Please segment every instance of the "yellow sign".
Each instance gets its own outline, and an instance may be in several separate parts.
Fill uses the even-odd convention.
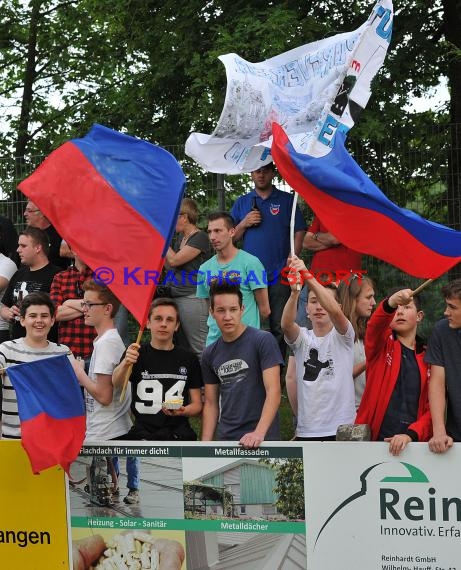
[[[59,467],[50,468],[37,475],[32,473],[28,457],[22,446],[20,441],[0,441],[0,568],[23,568],[29,570],[69,569],[70,565],[68,534],[68,516],[66,498],[66,485],[64,471]]]

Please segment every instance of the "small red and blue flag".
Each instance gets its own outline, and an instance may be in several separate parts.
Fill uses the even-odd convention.
[[[85,137],[68,141],[49,155],[33,174],[19,184],[19,189],[36,204],[80,258],[94,271],[96,279],[102,284],[106,284],[139,322],[143,326],[174,230],[186,181],[180,165],[170,153],[158,146],[96,124]]]
[[[68,473],[72,462],[77,458],[83,444],[86,429],[85,410],[82,395],[76,376],[67,356],[63,355],[48,358],[8,367],[7,372],[16,393],[21,429],[22,444],[29,457],[33,472],[36,473],[59,464]]]
[[[425,219],[410,210],[401,208],[387,198],[358,165],[345,147],[346,134],[338,129],[335,136],[333,148],[326,156],[316,157],[296,152],[281,126],[273,122],[273,134],[272,153],[279,172],[295,191],[301,195],[326,227],[339,241],[352,249],[381,259],[416,277],[423,278],[437,278],[461,261],[461,233],[442,225]]]

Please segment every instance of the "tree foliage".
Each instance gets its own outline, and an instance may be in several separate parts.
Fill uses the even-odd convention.
[[[97,122],[165,146],[183,145],[190,131],[212,132],[222,108],[226,86],[224,67],[218,59],[219,54],[234,52],[251,61],[259,61],[311,41],[357,28],[371,12],[372,1],[358,0],[344,4],[332,0],[299,2],[294,0],[275,1],[211,0],[205,3],[194,0],[166,0],[162,2],[130,0],[32,0],[28,3],[17,0],[4,0],[0,22],[0,94],[3,110],[0,126],[0,156],[16,155],[19,175],[24,155],[44,155],[70,138],[83,135],[93,123]],[[371,100],[349,137],[351,148],[366,171],[402,207],[423,199],[422,214],[430,217],[439,198],[435,189],[449,194],[448,209],[437,213],[437,220],[461,229],[460,183],[459,179],[460,151],[454,144],[455,131],[447,131],[449,121],[461,124],[461,45],[459,0],[410,0],[396,5],[393,36],[385,64],[375,80]],[[418,113],[407,107],[413,97],[426,94],[438,84],[441,76],[447,77],[451,91],[450,107]],[[190,178],[191,193],[200,198],[206,174],[186,159],[185,169]],[[225,183],[237,194],[246,186],[247,178],[233,177]]]
[[[291,459],[261,459],[260,462],[273,468],[276,472],[275,476],[276,484],[274,491],[278,496],[276,504],[278,512],[284,515],[289,519],[305,519],[304,475],[302,459],[289,458]]]
[[[226,85],[224,69],[217,56],[232,51],[251,61],[259,61],[302,44],[358,27],[372,9],[370,1],[355,1],[346,7],[331,0],[320,2],[277,2],[212,0],[205,5],[197,0],[156,2],[133,0],[33,0],[29,3],[7,0],[0,27],[2,59],[1,72],[1,93],[7,103],[0,149],[3,155],[15,150],[16,154],[47,152],[69,137],[86,131],[90,123],[97,121],[164,144],[183,144],[190,129],[211,132],[222,108]],[[382,72],[375,83],[373,97],[363,117],[352,132],[353,139],[385,139],[390,128],[405,124],[409,113],[404,109],[411,97],[420,95],[438,84],[440,75],[448,75],[450,49],[443,33],[443,1],[411,0],[396,12],[392,44]],[[435,112],[425,117],[426,121],[439,122],[439,114]]]

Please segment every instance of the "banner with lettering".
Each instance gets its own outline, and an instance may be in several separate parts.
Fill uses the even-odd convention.
[[[386,443],[328,442],[271,442],[256,450],[246,450],[228,443],[166,443],[162,445],[145,442],[118,445],[111,443],[85,446],[71,470],[72,478],[70,497],[74,546],[90,545],[94,568],[105,568],[109,561],[144,560],[145,565],[168,561],[170,570],[198,570],[206,567],[245,570],[281,569],[336,570],[340,568],[363,570],[459,570],[459,545],[461,538],[461,498],[457,474],[461,465],[461,446],[456,444],[445,456],[431,455],[426,444],[410,444],[401,457],[390,456]],[[119,472],[117,493],[113,485],[111,471],[115,456]],[[128,485],[139,488],[137,500],[130,502]]]
[[[356,30],[339,34],[296,48],[264,61],[256,63],[248,62],[233,52],[219,57],[225,66],[227,79],[227,88],[224,106],[216,128],[211,135],[193,132],[186,141],[186,153],[205,169],[212,172],[234,174],[255,170],[271,161],[270,151],[272,136],[272,123],[276,122],[283,126],[297,152],[320,156],[328,153],[328,142],[337,129],[347,132],[354,124],[370,97],[372,80],[384,61],[392,34],[393,8],[391,0],[379,0],[365,23]]]
[[[42,471],[40,475],[34,475],[30,467],[29,459],[20,441],[2,441],[0,445],[0,568],[5,569],[21,568],[29,570],[50,569],[70,569],[69,537],[70,521],[65,473],[63,469],[57,466]]]

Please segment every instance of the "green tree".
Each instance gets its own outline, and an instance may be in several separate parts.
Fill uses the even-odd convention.
[[[303,464],[302,459],[291,458],[289,459],[261,459],[260,462],[271,467],[276,473],[275,477],[276,485],[273,491],[279,496],[276,504],[278,511],[290,519],[305,519],[304,477]]]
[[[251,61],[259,61],[308,42],[359,27],[372,9],[370,0],[356,0],[345,5],[332,0],[302,2],[291,0],[276,1],[211,0],[205,3],[194,0],[163,1],[114,0],[4,0],[0,22],[0,95],[4,104],[0,135],[0,156],[17,155],[16,178],[29,168],[28,158],[33,154],[45,155],[67,139],[83,135],[95,121],[165,146],[177,145],[181,149],[190,131],[212,132],[223,106],[226,83],[224,68],[217,56],[232,51]],[[371,101],[349,136],[351,147],[366,172],[401,206],[418,203],[420,212],[460,230],[460,147],[455,144],[461,123],[460,20],[459,0],[410,0],[397,6],[391,45],[383,69],[375,80]],[[451,94],[450,108],[418,113],[407,109],[412,97],[421,96],[438,84],[441,75],[447,77]],[[209,176],[188,160],[183,163],[191,181],[190,192],[200,199]],[[248,185],[248,177],[227,177],[226,185],[236,196]],[[446,208],[436,209],[441,197],[447,195]]]

